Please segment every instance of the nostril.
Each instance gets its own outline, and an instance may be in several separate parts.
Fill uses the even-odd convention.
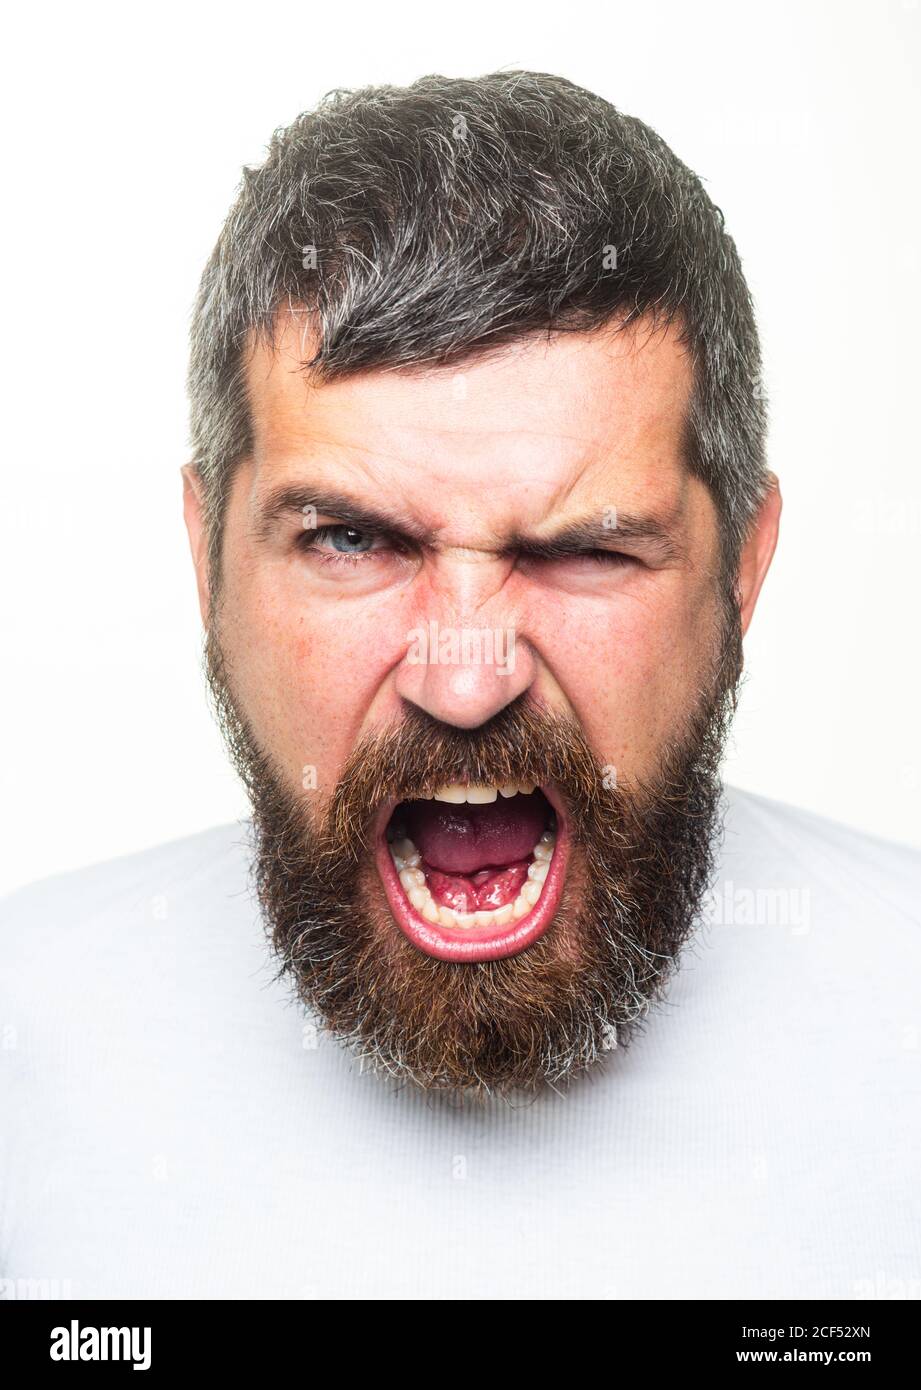
[[[470,730],[482,726],[521,696],[532,683],[532,666],[517,660],[515,670],[504,673],[502,668],[487,663],[478,665],[452,664],[439,660],[425,665],[404,662],[396,673],[396,691],[402,699],[442,723],[459,729]]]

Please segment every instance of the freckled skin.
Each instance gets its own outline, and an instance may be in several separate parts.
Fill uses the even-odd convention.
[[[293,790],[300,793],[303,766],[316,767],[315,807],[323,806],[359,736],[399,717],[407,700],[457,727],[476,728],[527,688],[559,712],[575,713],[599,759],[630,781],[655,769],[664,741],[677,730],[706,674],[718,609],[714,580],[718,538],[716,509],[706,486],[686,472],[680,456],[681,430],[691,384],[691,364],[673,331],[579,334],[528,338],[488,360],[423,373],[375,372],[314,387],[298,368],[301,329],[286,319],[275,356],[257,345],[248,366],[255,433],[254,453],[239,466],[231,488],[225,534],[221,632],[236,697]],[[434,546],[402,558],[391,551],[339,571],[295,547],[299,518],[278,521],[268,543],[257,545],[251,532],[255,504],[268,487],[307,481],[375,506],[400,507],[435,534]],[[497,552],[510,531],[546,537],[570,521],[611,508],[671,517],[683,553],[673,561],[636,548],[643,561],[622,569],[593,568],[586,561],[521,561]],[[434,621],[440,626],[515,631],[515,672],[503,675],[494,664],[465,667],[410,662],[411,631]],[[775,481],[744,549],[738,583],[745,631],[776,544],[781,499]],[[205,625],[209,608],[200,483],[188,465],[184,468],[185,512]],[[320,527],[338,519],[320,514]]]

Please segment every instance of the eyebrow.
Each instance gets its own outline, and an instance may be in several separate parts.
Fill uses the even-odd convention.
[[[515,533],[502,544],[498,552],[548,560],[581,554],[588,550],[614,550],[620,542],[648,544],[664,562],[676,561],[684,557],[685,551],[678,538],[674,522],[653,516],[626,512],[611,507],[603,510],[614,513],[614,525],[607,525],[600,517],[592,516],[567,524],[551,536],[544,538]],[[313,506],[317,513],[335,517],[338,523],[356,529],[387,534],[425,545],[434,545],[436,537],[433,533],[399,510],[366,505],[345,494],[325,491],[306,485],[292,484],[273,489],[257,504],[252,533],[258,543],[267,544],[278,521],[304,513],[305,509]]]
[[[676,561],[684,556],[684,551],[672,526],[655,517],[622,512],[618,508],[615,525],[607,525],[593,517],[576,521],[564,527],[552,536],[545,539],[522,536],[515,539],[514,548],[518,554],[537,559],[554,559],[583,553],[588,550],[613,550],[621,541],[645,543],[649,542],[663,561]]]
[[[286,485],[270,492],[257,506],[252,532],[256,542],[267,543],[278,521],[304,512],[307,507],[314,507],[317,513],[336,517],[338,522],[354,528],[401,535],[421,543],[429,542],[433,539],[427,529],[419,526],[408,515],[375,507],[369,507],[344,494],[326,492],[304,485]]]

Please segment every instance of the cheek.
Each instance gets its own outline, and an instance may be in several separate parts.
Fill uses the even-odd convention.
[[[330,601],[306,603],[270,584],[254,588],[238,611],[231,644],[237,675],[234,683],[262,742],[289,773],[295,787],[312,778],[309,769],[314,769],[316,788],[321,794],[333,786],[344,762],[359,737],[368,706],[387,669],[388,653],[381,639],[381,621],[358,605],[345,605]]]
[[[693,702],[706,672],[713,628],[714,604],[708,596],[671,581],[648,595],[620,594],[605,602],[590,604],[568,601],[555,611],[553,623],[545,628],[542,653],[567,702],[571,705],[599,759],[628,776],[640,775],[656,765],[665,741],[673,735]]]

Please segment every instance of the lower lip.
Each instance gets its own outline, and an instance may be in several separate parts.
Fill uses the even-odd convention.
[[[417,948],[441,960],[475,962],[499,959],[516,954],[530,946],[547,930],[557,910],[565,878],[569,841],[568,829],[556,805],[557,838],[548,873],[538,902],[525,916],[502,927],[450,928],[428,921],[412,907],[402,887],[386,839],[386,820],[379,827],[376,839],[376,863],[393,916],[402,931]]]

